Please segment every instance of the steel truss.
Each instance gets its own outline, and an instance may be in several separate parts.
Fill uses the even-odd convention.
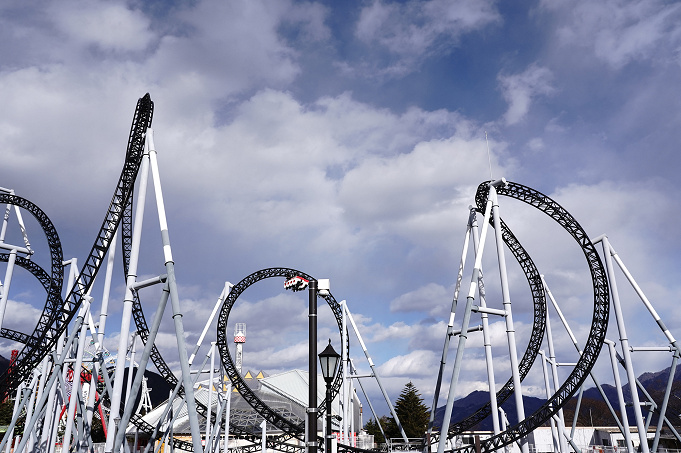
[[[283,277],[287,279],[297,276],[303,277],[309,281],[317,280],[303,272],[287,268],[270,268],[255,272],[246,277],[234,286],[223,306],[218,319],[217,330],[217,344],[227,376],[243,397],[250,405],[270,423],[274,425],[285,433],[303,440],[305,428],[304,423],[296,424],[281,416],[270,408],[257,397],[239,374],[229,351],[226,329],[230,312],[239,296],[250,286],[264,279],[276,277]],[[342,336],[342,308],[330,292],[323,294],[319,292],[318,297],[326,301],[332,310]],[[342,384],[342,363],[331,387],[333,399],[337,394]],[[318,416],[322,416],[326,405],[323,401],[318,408]]]
[[[551,397],[534,413],[523,418],[520,422],[480,442],[480,451],[489,452],[497,450],[522,439],[535,429],[550,420],[562,408],[581,386],[596,362],[604,342],[609,316],[609,288],[606,270],[594,246],[586,233],[570,213],[549,197],[535,190],[523,185],[503,180],[495,185],[496,195],[517,199],[530,205],[551,218],[570,234],[580,247],[586,259],[592,280],[593,292],[593,313],[592,322],[588,338],[582,354],[569,376]],[[479,185],[476,195],[476,211],[485,212],[490,201],[491,180]],[[544,297],[541,280],[535,270],[532,274],[532,288],[533,298]],[[474,453],[476,447],[471,445],[454,450],[459,452]],[[505,242],[510,230],[505,234],[503,223],[498,219]],[[521,244],[508,245],[512,252]],[[513,392],[515,386],[511,384],[507,391]],[[448,431],[448,435],[453,435],[457,430]],[[526,267],[521,263],[527,277]],[[495,220],[492,214],[490,222]],[[527,262],[531,262],[528,255]],[[545,319],[538,322],[544,323]]]
[[[0,397],[5,398],[18,387],[19,382],[27,380],[31,372],[37,365],[52,349],[76,314],[83,301],[84,296],[90,288],[108,249],[113,235],[120,221],[123,208],[132,194],[132,189],[139,167],[143,153],[145,133],[151,122],[153,114],[153,103],[148,93],[138,101],[131,128],[124,166],[104,220],[84,266],[75,285],[62,303],[61,294],[63,279],[63,257],[56,230],[45,214],[32,203],[20,197],[0,193],[0,202],[20,207],[30,212],[36,217],[47,237],[52,259],[52,280],[46,305],[34,331],[29,337],[32,337],[19,353],[11,376],[6,373],[0,376]]]
[[[96,336],[88,309],[91,286],[120,228],[124,276],[135,273],[130,264],[135,260],[135,236],[133,222],[133,192],[147,149],[154,105],[148,94],[138,100],[129,136],[124,165],[105,217],[84,265],[64,292],[64,264],[61,242],[54,226],[45,213],[33,203],[12,193],[0,193],[0,204],[15,206],[31,213],[47,237],[51,266],[47,271],[26,257],[0,252],[0,260],[26,269],[40,282],[47,294],[45,305],[35,329],[29,334],[2,327],[0,336],[24,344],[10,372],[0,376],[0,395],[4,398],[17,391],[16,410],[33,409],[29,393],[60,385],[70,351],[57,348],[59,339],[65,339],[73,346],[79,330],[82,344],[89,324],[91,335]],[[540,354],[540,349],[547,326],[546,289],[537,268],[514,234],[490,206],[492,195],[514,198],[532,206],[551,218],[571,235],[583,252],[590,272],[593,289],[593,316],[588,338],[577,363],[568,377],[539,410],[480,443],[480,452],[493,452],[521,439],[553,417],[579,389],[595,364],[604,343],[610,308],[608,272],[613,267],[608,254],[616,255],[605,240],[608,269],[604,266],[594,244],[571,214],[549,197],[533,189],[516,183],[487,181],[478,186],[472,215],[484,213],[495,231],[520,265],[530,288],[533,302],[533,325],[528,345],[521,359],[515,366],[514,374],[493,397],[497,405],[520,393],[519,387]],[[253,392],[238,372],[229,351],[226,328],[231,310],[239,297],[246,289],[264,279],[302,277],[314,283],[318,280],[298,270],[286,268],[270,268],[251,273],[224,294],[217,322],[216,345],[225,374],[247,403],[270,424],[281,430],[283,434],[265,439],[267,447],[287,453],[300,453],[304,447],[292,444],[292,440],[304,440],[305,423],[295,417],[270,407]],[[161,375],[180,396],[191,397],[193,391],[184,392],[186,382],[179,382],[153,343],[156,327],[147,324],[137,290],[133,289],[130,296],[132,318],[145,346],[144,356],[152,361]],[[173,447],[188,451],[197,449],[197,442],[185,442],[147,423],[122,402],[113,412],[124,413],[123,431],[128,421],[156,440],[167,437]],[[445,438],[459,435],[492,414],[496,417],[496,405],[490,401],[463,420],[448,427]],[[214,431],[228,427],[233,436],[253,442],[237,449],[243,453],[253,453],[261,448],[261,437],[232,422],[224,422],[216,420]],[[343,317],[343,309],[330,292],[317,295],[328,303],[337,322],[345,355],[349,350],[349,340]],[[47,392],[37,397],[36,414],[30,418],[33,425],[49,409]],[[97,391],[103,395],[114,393],[106,369],[96,370],[104,382]],[[343,370],[339,369],[330,389],[334,399],[343,384]],[[210,419],[212,408],[191,400],[194,412]],[[672,344],[675,365],[681,351],[658,317],[658,323]],[[340,452],[362,452],[366,450],[339,444]],[[632,373],[627,350],[622,361],[628,374]],[[169,276],[158,276],[169,294]],[[322,418],[326,406],[324,400],[315,411]],[[473,453],[476,447],[468,446],[455,451]],[[483,285],[480,267],[480,277],[472,279],[476,285]],[[39,383],[36,370],[42,366],[44,370]],[[470,309],[484,313],[486,307],[478,306]],[[86,382],[93,377],[84,373],[80,378]],[[76,327],[66,338],[68,325]],[[433,433],[430,442],[438,440],[439,434]],[[667,405],[668,391],[662,409]],[[220,415],[225,407],[218,406]],[[48,361],[53,370],[47,370]]]

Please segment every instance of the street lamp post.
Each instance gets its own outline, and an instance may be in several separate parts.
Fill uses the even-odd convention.
[[[329,338],[329,343],[325,349],[319,354],[322,374],[326,384],[326,420],[325,453],[331,453],[332,441],[333,436],[331,422],[332,424],[331,405],[332,397],[331,390],[331,386],[338,369],[338,365],[340,360],[340,356],[334,349],[331,344],[331,340]]]
[[[316,280],[311,280],[308,285],[309,293],[309,375],[309,387],[307,415],[306,442],[306,453],[317,453],[318,449],[317,440],[317,370],[316,366],[317,344],[317,304],[318,288]]]

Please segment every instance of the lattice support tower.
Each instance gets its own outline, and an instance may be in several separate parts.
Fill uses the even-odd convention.
[[[238,373],[241,374],[242,372],[243,358],[243,346],[246,340],[246,323],[236,323],[235,328],[234,336],[235,350],[236,348],[235,357],[235,363]]]

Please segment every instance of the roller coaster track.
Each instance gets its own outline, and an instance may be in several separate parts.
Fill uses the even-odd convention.
[[[220,311],[217,324],[217,344],[227,375],[232,383],[238,390],[243,398],[261,415],[270,423],[276,426],[286,434],[302,439],[305,430],[304,423],[296,424],[283,417],[266,405],[248,386],[238,372],[229,352],[226,329],[230,311],[238,298],[247,288],[259,281],[274,277],[282,277],[286,279],[299,276],[311,281],[316,281],[314,278],[300,271],[286,268],[270,268],[255,272],[244,278],[232,288]],[[330,293],[324,295],[320,293],[319,297],[323,298],[331,308],[341,332],[342,332],[342,308]],[[331,387],[332,398],[336,396],[342,383],[342,363]],[[324,401],[318,408],[319,417],[323,414],[325,407]]]
[[[302,451],[304,447],[289,444],[285,441],[294,437],[304,441],[305,424],[295,424],[283,417],[260,400],[248,386],[238,372],[229,352],[226,329],[230,312],[239,296],[249,287],[257,282],[268,278],[281,277],[287,279],[297,276],[302,277],[310,281],[317,281],[312,277],[300,271],[286,268],[268,268],[253,273],[243,279],[233,287],[223,305],[217,323],[217,344],[226,373],[243,398],[261,415],[269,422],[282,430],[284,434],[273,439],[267,439],[268,447],[289,453]],[[327,302],[333,313],[341,333],[342,333],[342,309],[331,293],[321,294],[317,295]],[[342,384],[342,363],[331,387],[331,397],[335,398]],[[370,451],[344,445],[338,445],[339,451],[360,453]],[[259,451],[260,446],[255,444],[239,449],[243,453]],[[318,416],[322,416],[326,405],[323,401],[318,408]],[[349,349],[349,338],[344,347]],[[322,441],[320,445],[325,445]]]
[[[50,275],[41,267],[33,261],[20,256],[15,256],[15,264],[27,270],[40,282],[47,293],[49,298],[57,298],[61,303],[61,283],[53,281]],[[8,339],[25,345],[32,341],[36,340],[29,335],[18,331],[3,327],[0,331],[0,337]],[[0,256],[0,261],[5,262],[9,261],[9,254],[3,253]],[[46,306],[50,303],[47,301]]]
[[[5,328],[0,331],[0,336],[25,345],[17,358],[11,374],[6,373],[0,376],[0,390],[4,398],[17,388],[18,383],[26,379],[33,369],[54,346],[75,315],[92,284],[108,251],[114,234],[121,223],[124,271],[127,276],[132,240],[132,209],[134,185],[144,153],[144,144],[147,130],[151,125],[153,114],[153,103],[147,94],[138,100],[129,136],[124,166],[101,228],[74,286],[65,299],[62,298],[64,268],[62,247],[56,229],[45,213],[29,200],[10,194],[0,194],[0,204],[7,204],[19,207],[31,213],[36,219],[46,235],[52,262],[50,274],[31,260],[16,255],[15,264],[31,272],[44,287],[48,295],[43,311],[32,335]],[[269,447],[287,453],[299,453],[304,448],[286,442],[293,437],[301,437],[305,426],[294,424],[270,409],[251,392],[240,377],[233,374],[230,378],[234,381],[240,381],[239,388],[245,390],[247,399],[277,427],[284,427],[285,434],[266,439]],[[146,344],[149,332],[137,292],[134,292],[133,315],[140,336]],[[151,356],[152,362],[168,383],[173,386],[177,383],[177,379],[154,345]],[[259,437],[230,423],[230,432],[254,443],[240,448],[243,453],[260,450]],[[342,322],[340,306],[330,294],[320,296],[330,304],[340,329]],[[130,421],[145,432],[151,434],[155,428],[134,413]],[[171,440],[175,447],[189,451],[193,450],[193,444],[175,438]],[[341,384],[340,372],[332,387],[333,397],[337,394]],[[291,269],[278,269],[285,273],[280,276],[307,275]],[[274,275],[265,270],[250,276],[259,275],[253,282]],[[343,445],[342,451],[360,452],[367,451]],[[0,252],[0,261],[8,262],[9,254]],[[207,411],[205,406],[198,404],[199,412],[205,416]],[[323,402],[318,411],[321,417],[325,407]],[[231,300],[232,305],[238,295],[234,295]]]
[[[59,297],[50,297],[28,342],[19,353],[11,377],[6,371],[0,378],[0,396],[3,400],[17,387],[19,382],[27,379],[32,370],[45,355],[50,351],[75,315],[82,302],[84,296],[90,288],[108,250],[114,233],[119,224],[124,207],[132,193],[132,188],[138,172],[144,149],[145,133],[151,125],[153,113],[153,103],[147,94],[138,100],[130,132],[124,166],[101,228],[75,284],[64,301]],[[46,234],[52,255],[52,285],[50,295],[62,292],[63,274],[61,245],[58,252],[51,242],[58,237],[52,224],[47,217],[41,218],[42,211],[26,200],[12,195],[0,194],[0,202],[15,205],[27,210],[33,214],[41,225]]]
[[[234,286],[225,301],[218,320],[217,335],[217,344],[228,376],[241,395],[253,408],[269,422],[283,431],[282,435],[267,438],[267,447],[287,453],[300,453],[304,447],[286,442],[295,437],[303,441],[305,424],[295,424],[268,406],[251,390],[237,371],[229,353],[225,329],[230,311],[240,294],[256,282],[270,277],[283,277],[287,279],[297,275],[312,281],[314,278],[300,271],[286,268],[270,268],[253,273]],[[130,256],[132,224],[130,213],[132,212],[132,205],[130,201],[126,207],[122,222],[124,267],[126,274]],[[152,353],[150,357],[163,378],[172,386],[176,385],[177,380],[156,347],[152,345]],[[260,438],[238,426],[230,423],[230,432],[245,440],[251,441],[251,445],[238,448],[243,453],[259,451],[261,447],[259,442]],[[149,333],[140,301],[136,292],[134,292],[133,314],[140,336],[146,344]],[[340,330],[342,326],[342,309],[331,293],[318,295],[331,307]],[[153,433],[154,428],[139,416],[131,420],[139,429],[149,434]],[[173,437],[171,441],[176,448],[193,451],[193,444]],[[342,384],[342,372],[339,372],[332,386],[332,398],[336,396]],[[206,416],[207,408],[197,401],[197,409],[200,414]],[[362,452],[366,450],[345,446],[344,452]],[[324,414],[325,405],[323,401],[318,410],[319,416]],[[159,432],[158,438],[164,434]]]
[[[505,185],[497,188],[498,195],[517,199],[530,205],[547,215],[567,231],[580,246],[589,266],[593,287],[594,305],[592,322],[588,338],[578,361],[571,373],[556,392],[535,412],[506,430],[481,442],[479,451],[486,452],[495,451],[524,437],[550,419],[575,393],[582,384],[595,364],[605,339],[609,315],[609,290],[606,272],[597,251],[585,231],[569,212],[549,197],[531,188],[516,183],[508,182]],[[477,210],[482,210],[487,202],[490,181],[479,185],[476,195]],[[454,450],[460,452],[475,453],[475,446],[467,446]]]
[[[49,273],[28,258],[16,256],[15,263],[35,276],[47,292],[46,303],[33,332],[28,334],[5,328],[0,331],[0,336],[24,344],[10,372],[0,376],[0,399],[9,396],[54,346],[76,314],[91,287],[111,244],[114,233],[121,223],[124,270],[126,275],[130,258],[132,231],[132,207],[134,186],[143,156],[146,132],[151,125],[153,114],[153,102],[148,94],[138,100],[128,140],[125,162],[113,196],[96,239],[72,289],[62,298],[64,268],[62,247],[56,229],[46,214],[30,201],[12,194],[0,193],[0,203],[16,206],[31,213],[44,231],[50,252],[51,266]],[[526,186],[509,182],[497,189],[498,195],[514,198],[534,207],[550,217],[568,232],[580,246],[586,258],[593,284],[594,308],[590,333],[580,358],[568,378],[540,409],[515,425],[481,443],[481,451],[491,452],[522,438],[547,421],[571,398],[590,372],[601,350],[607,327],[609,312],[609,293],[606,273],[599,256],[584,230],[567,211],[550,198]],[[314,282],[313,277],[297,270],[285,268],[269,268],[251,274],[234,286],[224,302],[217,323],[217,343],[223,365],[231,382],[253,409],[270,423],[282,431],[282,435],[267,439],[268,447],[288,453],[299,453],[303,447],[288,443],[292,439],[303,440],[305,425],[284,417],[260,399],[249,387],[237,371],[229,352],[226,329],[230,312],[239,296],[250,286],[267,278],[300,276]],[[532,260],[508,227],[501,221],[502,237],[523,270],[531,290],[534,309],[534,322],[530,340],[519,366],[521,380],[525,378],[536,359],[544,334],[546,314],[546,304],[541,278]],[[488,403],[462,421],[452,425],[447,434],[451,436],[467,430],[488,416],[492,410]],[[133,315],[138,332],[146,344],[149,332],[138,295],[134,292]],[[177,379],[154,345],[151,355],[152,362],[170,385],[176,385]],[[243,453],[250,453],[260,448],[255,442],[260,438],[238,426],[230,425],[231,432],[254,443],[239,449]],[[318,295],[330,305],[340,331],[342,327],[342,309],[330,293]],[[477,211],[481,212],[487,201],[490,182],[480,184],[476,196]],[[514,393],[513,383],[510,378],[497,394],[497,401],[500,405]],[[134,414],[131,421],[149,435],[155,428]],[[332,398],[338,394],[342,381],[342,373],[338,372],[331,387]],[[193,444],[173,438],[175,447],[191,451]],[[352,452],[368,451],[339,444],[339,451]],[[322,417],[326,406],[323,401],[316,412]],[[473,446],[456,449],[466,453],[473,453]],[[0,252],[0,261],[9,261],[9,254]],[[205,416],[207,408],[198,403],[199,412]]]
[[[540,275],[533,261],[516,237],[501,218],[502,237],[505,244],[509,248],[521,267],[530,287],[533,301],[533,328],[524,354],[518,365],[521,382],[526,378],[540,350],[546,327],[546,300]],[[448,432],[449,437],[457,435],[472,428],[491,414],[491,404],[487,403],[461,421],[450,425]],[[512,378],[510,378],[496,394],[496,401],[499,406],[514,394],[514,388]],[[431,442],[439,441],[439,434],[431,435]],[[479,212],[485,212],[479,209],[475,209]]]
[[[36,205],[27,199],[12,194],[0,194],[0,204],[6,204],[20,207],[33,215],[45,234],[50,254],[51,269],[49,274],[41,267],[31,260],[18,255],[15,259],[15,264],[31,272],[39,281],[47,292],[46,302],[33,334],[29,335],[3,328],[1,334],[5,338],[9,338],[24,344],[23,350],[35,351],[40,349],[40,338],[37,334],[58,320],[63,304],[61,295],[63,280],[63,255],[61,243],[55,227],[47,215]],[[21,360],[26,357],[20,354],[17,358],[11,374],[5,372],[0,378],[0,390],[4,399],[27,375],[22,375]],[[10,254],[4,253],[0,255],[0,260],[7,262]]]

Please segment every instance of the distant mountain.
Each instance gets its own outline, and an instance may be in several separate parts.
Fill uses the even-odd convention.
[[[457,423],[476,411],[480,407],[489,402],[489,392],[485,391],[474,391],[465,397],[455,401],[453,405],[451,421]],[[500,407],[506,412],[510,425],[518,422],[515,398],[511,397]],[[545,399],[527,396],[523,396],[523,403],[527,416],[537,410],[545,401]],[[491,417],[488,417],[471,429],[478,430],[492,430],[493,428]],[[445,410],[445,405],[436,409],[435,420],[435,426],[441,426]]]
[[[579,415],[578,426],[613,426],[615,422],[599,390],[595,387],[591,387],[584,390]],[[483,405],[489,402],[489,393],[485,391],[474,391],[465,397],[454,401],[451,420],[455,424],[474,412]],[[638,379],[642,384],[658,406],[661,405],[670,371],[670,367],[657,372],[647,372],[640,375]],[[677,369],[673,378],[672,394],[668,403],[667,415],[675,426],[681,424],[681,370]],[[635,426],[634,413],[630,403],[631,397],[625,373],[621,371],[624,399],[627,404],[627,416],[630,426]],[[600,384],[603,392],[619,417],[619,406],[616,388],[608,384]],[[524,396],[523,400],[526,414],[530,414],[537,410],[546,400],[544,399]],[[511,424],[515,424],[517,420],[515,400],[512,396],[502,406]],[[567,424],[571,424],[573,419],[577,400],[576,396],[564,406],[564,413]],[[492,430],[492,418],[488,417],[472,429],[480,430]],[[435,426],[441,426],[444,415],[445,405],[436,409]],[[639,389],[639,397],[642,402],[647,401],[643,393]],[[652,415],[651,425],[655,425],[657,421],[657,414]],[[643,410],[643,418],[648,417],[648,405]],[[591,379],[587,379],[587,386]]]
[[[647,372],[639,376],[639,380],[644,386],[648,390],[660,390],[664,391],[666,387],[669,374],[671,367],[667,367],[667,368],[661,371],[655,373]],[[681,382],[681,374],[678,364],[674,374],[673,382]]]

